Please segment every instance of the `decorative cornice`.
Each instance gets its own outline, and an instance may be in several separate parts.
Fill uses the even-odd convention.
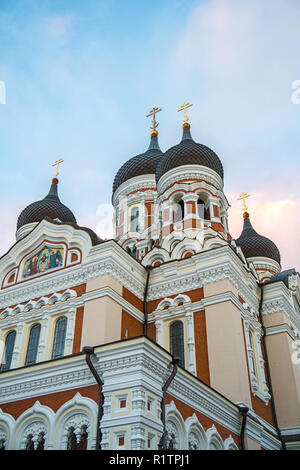
[[[278,282],[274,283],[265,285],[264,290],[265,291],[262,311],[264,315],[270,315],[274,313],[283,312],[287,315],[293,326],[297,331],[300,335],[300,319],[298,314],[296,311],[292,296],[292,294],[283,282]]]
[[[170,170],[162,176],[159,180],[157,187],[157,191],[159,195],[164,193],[165,190],[171,185],[175,183],[179,180],[195,180],[199,179],[204,180],[214,186],[218,189],[223,190],[223,182],[220,176],[214,171],[204,166],[198,165],[183,165],[181,166]]]
[[[128,196],[131,192],[136,192],[147,189],[153,194],[153,190],[155,187],[155,195],[156,193],[156,184],[155,175],[150,174],[146,175],[142,175],[134,177],[121,184],[117,189],[113,195],[112,203],[115,208],[119,204],[121,199]]]

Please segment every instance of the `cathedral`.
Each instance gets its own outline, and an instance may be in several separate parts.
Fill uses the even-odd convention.
[[[58,168],[45,197],[23,209],[17,220],[16,241],[0,259],[0,450],[176,450],[300,450],[300,275],[295,269],[281,270],[280,251],[273,241],[255,231],[255,213],[250,215],[246,203],[247,193],[240,194],[243,205],[243,231],[237,239],[232,239],[228,217],[229,203],[224,192],[224,174],[222,162],[214,150],[193,140],[187,109],[192,105],[186,103],[179,109],[184,112],[181,141],[163,152],[159,145],[156,116],[160,109],[153,107],[150,141],[147,151],[127,160],[115,175],[112,192],[114,239],[103,240],[91,229],[80,225],[72,211],[61,202],[62,189],[58,189]]]

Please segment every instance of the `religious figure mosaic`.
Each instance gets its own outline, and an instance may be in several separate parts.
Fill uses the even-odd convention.
[[[25,263],[23,273],[23,278],[27,278],[33,276],[37,274],[41,274],[52,269],[57,268],[63,265],[64,248],[56,248],[44,247],[41,251],[36,254]]]

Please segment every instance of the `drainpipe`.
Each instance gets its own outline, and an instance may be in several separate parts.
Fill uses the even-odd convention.
[[[262,309],[264,297],[264,284],[259,282],[260,291],[261,289],[261,294],[259,308],[259,316],[263,332],[262,341],[263,349],[264,353],[266,370],[267,378],[269,386],[271,398],[271,405],[274,423],[279,439],[282,445],[282,450],[286,450],[286,446],[281,433],[278,423],[276,411],[272,386],[270,369],[268,355],[266,345],[266,329],[264,323]]]
[[[162,388],[163,396],[161,402],[161,419],[163,426],[163,434],[159,443],[158,446],[159,449],[166,450],[166,439],[167,435],[166,426],[166,406],[165,402],[166,398],[166,392],[169,386],[174,378],[176,374],[178,369],[178,365],[181,359],[177,357],[173,357],[172,360],[171,364],[173,365],[173,369],[170,376],[169,377],[166,381]]]
[[[143,335],[147,337],[148,324],[148,320],[147,301],[148,289],[149,285],[150,273],[152,269],[152,266],[146,266],[147,275],[146,280],[145,288],[144,293],[143,308],[144,318],[143,331]]]
[[[238,406],[238,408],[242,416],[242,423],[240,437],[240,442],[241,450],[246,450],[245,447],[245,442],[244,438],[246,425],[247,415],[248,411],[249,413],[249,408],[245,406]]]
[[[99,389],[98,415],[97,418],[96,441],[96,445],[95,450],[101,450],[101,444],[102,434],[100,431],[100,424],[103,414],[103,396],[102,391],[103,383],[94,366],[92,363],[91,357],[94,353],[94,347],[85,346],[82,350],[85,354],[85,356],[86,362],[98,385]]]

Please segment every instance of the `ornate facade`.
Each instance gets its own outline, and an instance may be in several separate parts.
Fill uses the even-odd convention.
[[[79,226],[71,210],[62,204],[58,195],[58,178],[53,178],[48,196],[25,208],[17,220],[16,242],[0,260],[0,339],[2,362],[0,376],[0,449],[52,450],[115,449],[119,450],[176,449],[185,450],[300,449],[300,377],[299,354],[300,314],[300,276],[294,269],[281,272],[279,250],[272,241],[258,234],[251,225],[249,213],[245,211],[243,233],[234,241],[229,232],[228,214],[229,204],[223,190],[224,171],[220,159],[211,149],[194,141],[186,120],[181,142],[163,153],[158,145],[158,134],[154,125],[148,150],[125,163],[117,173],[113,184],[114,240],[101,240],[91,229]]]

